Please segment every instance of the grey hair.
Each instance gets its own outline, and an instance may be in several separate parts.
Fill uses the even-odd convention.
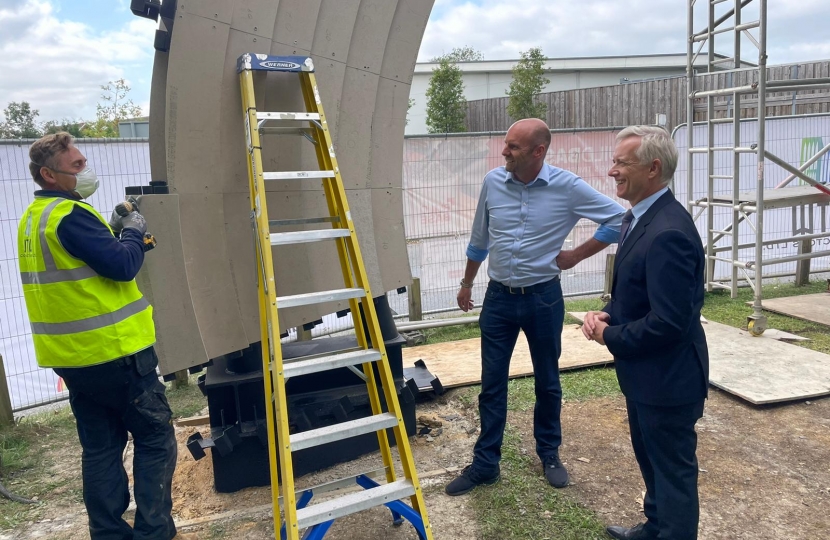
[[[662,181],[664,185],[669,184],[677,167],[678,159],[678,151],[668,132],[661,127],[655,126],[638,125],[628,127],[619,132],[616,137],[616,143],[620,142],[631,137],[641,137],[641,143],[635,153],[638,160],[644,164],[649,164],[655,159],[660,160],[662,167]]]

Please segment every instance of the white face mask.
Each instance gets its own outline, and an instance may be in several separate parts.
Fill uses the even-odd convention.
[[[88,167],[76,174],[76,183],[75,190],[82,199],[87,199],[97,190],[99,183],[96,174],[92,168]]]

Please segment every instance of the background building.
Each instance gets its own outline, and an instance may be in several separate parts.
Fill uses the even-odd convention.
[[[647,80],[686,76],[686,54],[671,54],[569,58],[548,58],[545,65],[545,76],[551,81],[542,91],[549,92],[617,85]],[[505,60],[489,60],[457,63],[463,75],[465,97],[469,101],[504,97],[512,79],[512,70],[519,59]],[[416,63],[409,97],[415,101],[408,115],[407,135],[426,134],[426,92],[433,70],[439,64],[432,62]],[[696,61],[697,70],[705,71],[706,55],[700,55]]]

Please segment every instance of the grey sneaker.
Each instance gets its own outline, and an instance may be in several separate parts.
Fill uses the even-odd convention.
[[[546,457],[543,461],[543,466],[545,477],[550,485],[556,488],[565,488],[569,483],[569,474],[557,455],[556,455]]]
[[[486,476],[473,469],[471,464],[463,469],[462,474],[448,484],[445,489],[446,494],[452,496],[457,496],[465,494],[471,491],[476,487],[480,485],[491,485],[499,481],[500,477],[500,473],[497,469],[495,475]]]

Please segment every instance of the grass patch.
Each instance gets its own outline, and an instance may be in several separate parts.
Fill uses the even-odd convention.
[[[598,367],[564,372],[560,375],[564,401],[584,401],[601,397],[614,396],[620,394],[620,390],[615,369],[611,367]]]
[[[426,337],[426,344],[432,344],[463,340],[473,338],[477,338],[481,335],[478,323],[472,323],[470,324],[458,325],[446,327],[426,329],[422,331]]]
[[[494,486],[476,489],[471,495],[471,503],[478,517],[482,539],[535,539],[591,540],[605,538],[603,525],[594,513],[575,502],[561,490],[556,490],[549,486],[541,473],[541,468],[533,466],[534,461],[529,451],[522,448],[520,435],[514,428],[506,426],[501,465],[502,480]]]
[[[754,294],[750,288],[738,289],[738,298],[732,300],[729,291],[720,290],[707,293],[702,314],[706,319],[736,327],[746,329],[747,317],[752,314],[752,308],[745,304],[754,300]],[[797,345],[825,353],[830,353],[830,330],[827,326],[765,311],[768,327],[810,338],[813,341],[801,342],[793,342]],[[763,300],[784,297],[821,293],[827,291],[827,284],[825,280],[811,282],[805,286],[797,287],[790,283],[771,284],[764,286],[762,296]]]
[[[80,486],[80,478],[74,479],[57,477],[53,475],[54,460],[46,455],[49,450],[59,456],[64,448],[66,452],[79,452],[74,418],[68,406],[56,409],[25,417],[15,426],[0,428],[0,456],[2,460],[0,467],[0,480],[12,492],[22,497],[48,501],[65,492],[74,493],[74,489],[68,485],[76,481]],[[0,498],[0,530],[14,529],[27,522],[39,520],[44,508],[40,505],[25,505]]]
[[[172,383],[168,383],[166,393],[174,418],[186,418],[196,415],[207,406],[207,399],[201,392],[197,385],[197,375],[191,375],[187,386],[176,388],[172,388]]]

